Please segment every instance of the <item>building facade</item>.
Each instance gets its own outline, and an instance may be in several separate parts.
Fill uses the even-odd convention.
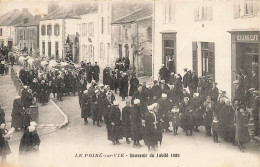
[[[25,9],[19,10],[15,9],[15,10],[9,12],[1,16],[0,17],[0,45],[8,46],[10,47],[15,46],[17,45],[16,36],[16,30],[15,26],[19,24],[24,22],[28,22],[34,20],[34,18],[27,8],[23,8]]]
[[[39,46],[39,23],[38,21],[34,21],[34,22],[20,24],[16,26],[16,33],[17,45],[20,50],[26,50],[28,54],[36,53],[38,52]]]
[[[121,58],[125,57],[129,58],[130,62],[130,69],[135,70],[138,75],[151,75],[152,73],[152,15],[152,11],[148,9],[141,8],[119,19],[112,22],[112,33],[113,35],[112,42],[114,45],[113,50],[114,48],[114,54],[117,58]]]
[[[75,37],[78,32],[79,34],[79,26],[80,20],[78,19],[52,19],[50,20],[41,20],[39,25],[40,33],[39,31],[40,38],[39,42],[40,54],[41,55],[45,57],[52,57],[56,59],[65,59],[67,51],[70,48],[67,44],[67,40],[70,35],[75,35]]]
[[[81,16],[80,23],[80,61],[89,62],[91,62],[91,64],[94,64],[94,62],[98,61],[99,56],[98,51],[99,46],[98,39],[98,14],[96,11],[95,13],[91,13],[84,15]]]
[[[186,2],[174,1],[164,1],[164,3],[154,1],[154,8],[155,14],[154,21],[154,27],[153,64],[154,64],[153,73],[154,78],[158,79],[158,72],[162,64],[166,65],[170,57],[174,59],[174,65],[177,73],[183,74],[183,69],[186,68],[196,72],[200,76],[211,75],[218,84],[219,89],[226,91],[229,97],[233,97],[234,93],[234,87],[232,83],[236,78],[236,71],[243,68],[250,76],[250,65],[254,62],[259,63],[259,1],[193,1]]]

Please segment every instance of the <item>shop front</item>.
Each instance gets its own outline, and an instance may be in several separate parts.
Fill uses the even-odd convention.
[[[250,79],[252,75],[252,68],[257,66],[257,70],[258,72],[259,59],[260,41],[259,37],[260,35],[259,30],[233,30],[228,32],[232,33],[231,34],[231,61],[232,75],[231,73],[232,82],[237,79],[236,78],[236,74],[241,70],[245,71],[247,75],[248,75]],[[234,97],[235,89],[233,84],[231,82],[232,86],[232,97]]]

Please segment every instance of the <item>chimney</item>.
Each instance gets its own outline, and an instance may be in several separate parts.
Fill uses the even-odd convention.
[[[35,20],[40,20],[41,19],[41,15],[39,14],[40,15],[35,15]]]
[[[29,22],[29,18],[24,18],[24,24],[25,24]]]
[[[28,8],[23,8],[23,12],[29,11],[28,10]]]

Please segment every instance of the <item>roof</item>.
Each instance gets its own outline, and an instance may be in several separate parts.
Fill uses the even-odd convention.
[[[34,21],[30,21],[27,23],[21,23],[15,26],[18,27],[26,27],[35,26],[39,25],[39,20],[32,20]]]
[[[92,5],[89,3],[75,3],[69,6],[62,6],[52,12],[42,19],[40,20],[44,20],[61,19],[69,19],[78,18],[82,15],[90,13],[97,12],[97,5]]]
[[[121,24],[130,23],[142,20],[142,19],[151,18],[152,16],[152,11],[149,9],[147,9],[141,8],[127,15],[123,16],[123,17],[116,20],[111,23],[112,24]]]
[[[28,18],[30,20],[34,19],[33,15],[27,10],[14,10],[5,14],[0,17],[0,26],[12,26],[22,23],[24,20],[24,18]]]

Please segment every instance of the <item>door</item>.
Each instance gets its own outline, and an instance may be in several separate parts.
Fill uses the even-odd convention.
[[[162,47],[163,45],[162,52],[163,57],[162,59],[162,63],[169,69],[174,69],[172,70],[176,72],[176,33],[164,33],[166,34],[162,34]],[[169,63],[169,60],[172,59],[173,63]],[[172,67],[169,67],[170,66]]]
[[[56,61],[59,57],[59,51],[58,46],[58,42],[55,42],[55,55]]]

